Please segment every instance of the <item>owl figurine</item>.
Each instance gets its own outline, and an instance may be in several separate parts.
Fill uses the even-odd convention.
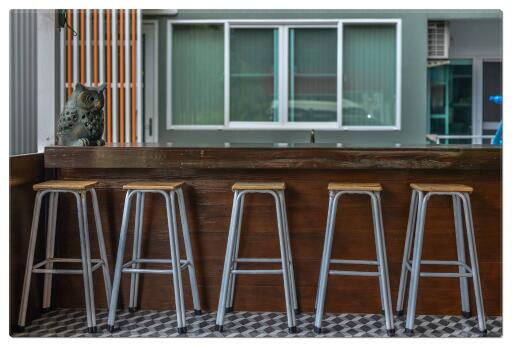
[[[67,146],[101,146],[106,143],[103,139],[104,123],[104,114],[103,110],[104,104],[104,96],[105,84],[97,88],[91,87],[86,87],[78,83],[65,105],[63,110],[59,117],[57,127],[57,144]]]

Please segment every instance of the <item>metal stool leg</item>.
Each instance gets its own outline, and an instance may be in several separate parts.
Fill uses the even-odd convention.
[[[46,252],[46,258],[49,259],[54,257],[55,240],[56,228],[56,221],[58,204],[58,200],[59,192],[51,192],[50,195],[48,218]],[[52,279],[52,273],[47,273],[44,277],[43,312],[51,310],[51,301]],[[53,263],[49,262],[46,266],[46,269],[53,269]]]
[[[134,228],[134,235],[133,242],[132,259],[133,263],[132,265],[132,269],[138,268],[138,264],[136,262],[138,258],[139,250],[139,246],[141,230],[141,226],[142,222],[141,217],[143,207],[142,204],[142,193],[137,191],[136,196],[135,221]],[[136,279],[138,275],[137,273],[133,272],[130,277],[130,284],[129,307],[129,312],[136,312],[136,297],[135,299],[136,291]]]
[[[379,273],[379,277],[382,296],[382,306],[384,306],[384,312],[386,324],[386,328],[388,336],[394,336],[395,334],[390,290],[389,275],[388,270],[384,231],[383,229],[382,210],[380,197],[380,193],[374,191],[371,195],[374,224],[375,240],[377,250],[377,254]]]
[[[285,228],[282,207],[282,202],[279,194],[274,191],[274,196],[276,207],[276,211],[278,227],[280,248],[281,253],[283,278],[284,282],[285,300],[286,304],[288,325],[288,329],[290,333],[296,333],[297,331],[295,317],[295,312],[293,307],[291,287],[289,269],[288,262],[289,264],[288,248],[286,242]]]
[[[37,239],[37,235],[39,220],[41,205],[41,201],[45,193],[40,191],[36,193],[33,215],[29,244],[27,256],[27,260],[24,279],[24,283],[22,293],[20,306],[20,310],[17,329],[22,331],[25,326],[27,309],[29,296],[31,279],[34,256],[35,248]]]
[[[471,265],[476,305],[477,309],[478,321],[481,336],[486,336],[487,332],[481,287],[477,254],[472,215],[469,194],[465,193],[462,196],[466,226]]]
[[[89,303],[89,307],[91,318],[91,325],[89,328],[90,333],[97,333],[95,310],[95,303],[93,283],[92,270],[91,257],[89,236],[88,223],[87,205],[86,194],[86,190],[80,194],[81,195],[82,209],[83,216],[82,223],[83,240],[85,244],[86,267],[88,279],[89,293],[90,299]]]
[[[423,192],[418,192],[418,214],[416,226],[414,247],[412,267],[408,301],[407,316],[405,331],[406,334],[411,336],[413,335],[414,327],[415,313],[417,297],[417,292],[420,274],[420,266],[422,249],[426,211],[427,206],[430,195],[423,196]]]
[[[284,191],[279,191],[278,193],[281,200],[281,207],[283,215],[284,234],[286,239],[288,257],[290,284],[292,297],[292,301],[295,314],[299,314],[300,312],[297,297],[296,287],[295,280],[293,263],[291,250],[289,230],[288,226],[287,215]]]
[[[201,308],[198,289],[196,276],[195,271],[195,266],[191,244],[188,221],[186,210],[185,202],[182,189],[181,188],[176,191],[178,199],[180,218],[185,249],[188,264],[189,278],[191,289],[194,308],[194,312],[197,316],[201,314]]]
[[[458,261],[462,263],[466,263],[465,249],[464,240],[464,236],[462,222],[462,216],[460,198],[454,194],[452,198],[453,202],[454,218],[456,240]],[[467,277],[459,277],[460,284],[461,300],[462,313],[463,317],[468,318],[471,316],[470,309],[469,295],[468,288],[468,281]],[[464,266],[459,266],[459,273],[464,274],[466,271]]]
[[[143,191],[141,194],[140,210],[139,223],[139,228],[137,244],[137,251],[136,258],[139,259],[141,258],[142,245],[142,241],[144,213],[144,206],[145,194]],[[136,309],[138,308],[139,293],[140,283],[140,273],[136,273],[135,280],[134,292],[133,297],[133,308]],[[139,269],[141,265],[137,263],[135,268]]]
[[[315,322],[314,331],[321,334],[321,330],[323,315],[327,284],[329,272],[330,259],[331,255],[332,245],[336,215],[337,205],[338,200],[341,195],[341,193],[335,194],[332,190],[329,194],[329,203],[324,245],[323,249],[317,294],[316,305]]]
[[[94,328],[92,321],[91,306],[90,288],[89,283],[90,278],[88,269],[88,265],[89,259],[87,256],[87,251],[85,239],[86,237],[84,229],[84,216],[82,202],[80,193],[73,193],[76,199],[78,219],[80,242],[81,254],[82,270],[84,286],[85,299],[87,318],[88,331],[92,331]]]
[[[131,200],[134,191],[128,190],[125,198],[123,215],[121,229],[120,233],[115,267],[115,271],[110,302],[108,318],[107,328],[109,332],[114,332],[114,326],[120,285],[122,272],[123,260],[128,226],[130,210]]]
[[[238,191],[235,191],[234,194],[232,210],[226,252],[221,285],[215,330],[222,332],[226,305],[227,295],[232,266],[232,260],[236,238],[237,230],[237,223],[240,212],[240,199],[242,194]]]
[[[243,218],[244,201],[245,195],[242,195],[240,199],[240,209],[239,216],[237,222],[237,231],[235,237],[236,237],[235,244],[235,248],[233,253],[232,262],[232,269],[236,270],[238,268],[238,264],[237,259],[238,259],[241,229]],[[228,298],[226,302],[226,313],[229,313],[233,311],[234,295],[235,286],[236,280],[236,273],[231,273],[230,276],[228,291]]]
[[[181,334],[187,332],[185,313],[184,297],[181,270],[181,265],[179,244],[177,228],[176,211],[175,192],[171,191],[169,194],[171,206],[171,211],[168,210],[168,217],[171,217],[168,225],[172,225],[172,228],[169,228],[169,235],[171,242],[171,253],[173,265],[173,278],[175,294],[176,308],[176,314],[180,316],[178,320],[178,332]]]
[[[404,244],[404,248],[400,281],[399,289],[398,293],[396,309],[396,315],[400,318],[403,314],[403,307],[407,285],[407,281],[408,273],[407,264],[410,258],[411,251],[413,240],[413,230],[415,225],[418,207],[418,199],[417,192],[413,189],[411,196],[410,207],[407,227],[406,236]]]
[[[92,202],[93,206],[95,222],[96,230],[97,234],[99,251],[102,262],[102,270],[103,274],[104,284],[106,295],[107,307],[110,305],[111,287],[110,273],[109,268],[106,248],[104,238],[100,212],[99,207],[97,196],[95,189],[91,189]]]

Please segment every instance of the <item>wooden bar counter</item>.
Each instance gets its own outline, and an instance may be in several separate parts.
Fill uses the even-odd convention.
[[[377,182],[383,185],[382,197],[384,226],[391,278],[392,300],[395,305],[410,199],[410,183],[458,183],[472,186],[474,191],[471,196],[485,307],[487,315],[501,315],[502,295],[502,148],[483,146],[463,146],[340,147],[335,144],[291,145],[287,147],[269,144],[192,147],[148,144],[80,148],[62,147],[47,147],[44,156],[44,165],[58,179],[90,179],[99,181],[98,194],[109,259],[113,268],[124,201],[123,184],[138,180],[182,180],[186,182],[184,189],[202,305],[205,311],[216,311],[233,194],[230,188],[235,181],[286,181],[286,196],[293,257],[300,307],[305,312],[313,311],[327,214],[329,182]],[[367,197],[351,196],[342,199],[339,206],[332,257],[352,259],[374,259],[375,255],[370,204]],[[241,257],[276,257],[279,253],[274,205],[268,196],[248,196],[242,229]],[[328,286],[326,312],[380,313],[380,303],[377,279],[360,277],[330,277]],[[450,199],[433,197],[427,213],[424,253],[424,259],[456,259],[452,204]],[[234,310],[285,311],[281,276],[260,276],[238,276]],[[417,312],[433,314],[460,314],[459,280],[455,279],[421,278]],[[169,249],[164,203],[159,196],[147,196],[143,228],[143,257],[168,257]],[[56,254],[63,257],[79,254],[78,233],[76,229],[76,209],[71,198],[63,197],[59,204],[59,210]],[[141,276],[141,308],[146,309],[173,309],[173,302],[170,276]],[[56,279],[56,307],[82,307],[82,277],[64,276]],[[105,296],[100,273],[95,273],[97,307],[105,308]],[[129,276],[123,276],[120,307],[127,307]],[[187,274],[185,277],[186,307],[192,308]],[[90,227],[93,253],[97,253],[92,217]],[[131,256],[132,233],[130,228],[125,259]]]

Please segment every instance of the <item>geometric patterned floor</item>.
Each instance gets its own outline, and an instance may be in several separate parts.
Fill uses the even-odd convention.
[[[120,311],[117,316],[116,327],[120,328],[112,334],[106,330],[107,311],[97,311],[98,332],[94,334],[87,333],[85,311],[75,309],[56,309],[35,320],[21,333],[14,335],[21,337],[181,337],[387,337],[382,315],[370,314],[326,314],[321,335],[313,333],[314,315],[306,313],[297,315],[297,326],[300,331],[296,334],[288,334],[285,314],[272,312],[236,312],[226,314],[223,332],[214,332],[216,312],[194,316],[192,310],[186,314],[188,333],[179,336],[176,331],[175,311],[141,310],[135,313]],[[479,333],[476,317],[466,319],[459,316],[447,316],[421,315],[416,319],[415,337],[478,337]],[[502,337],[502,317],[487,317],[488,337]],[[395,319],[396,337],[404,337],[404,319]]]

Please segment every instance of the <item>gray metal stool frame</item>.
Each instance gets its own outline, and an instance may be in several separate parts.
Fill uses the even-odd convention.
[[[400,282],[397,303],[397,316],[402,316],[408,272],[411,272],[405,331],[408,336],[413,336],[418,286],[420,277],[430,277],[459,278],[461,295],[462,315],[467,318],[471,316],[470,309],[468,286],[468,277],[472,277],[473,281],[476,303],[478,323],[481,336],[486,336],[487,333],[478,265],[477,253],[473,225],[469,193],[455,192],[430,192],[426,193],[413,188],[411,196],[411,202],[408,220],[408,224],[405,242]],[[429,260],[421,260],[427,206],[430,198],[435,195],[452,196],[454,216],[458,261]],[[428,265],[449,265],[458,266],[458,272],[421,272],[419,267],[423,264]],[[471,267],[466,264],[466,260],[463,229],[461,203],[463,205]],[[414,248],[413,250],[413,231],[414,223],[416,223],[414,234]],[[410,261],[411,250],[414,252]]]
[[[130,312],[134,312],[137,308],[137,304],[139,281],[139,275],[143,273],[154,274],[171,274],[173,278],[178,333],[183,334],[187,332],[181,271],[188,268],[195,315],[201,315],[200,303],[188,225],[187,215],[183,193],[181,186],[170,189],[128,189],[126,194],[117,255],[111,302],[109,309],[107,331],[115,332],[115,321],[118,297],[122,273],[131,273],[129,308]],[[144,202],[145,193],[155,193],[160,194],[165,198],[170,243],[171,259],[141,259],[142,229]],[[123,261],[132,196],[136,196],[136,204],[133,251],[132,259],[123,265]],[[179,247],[176,216],[176,196],[178,201],[186,259],[181,261]],[[171,269],[141,269],[140,264],[171,264]]]
[[[97,333],[92,272],[102,267],[107,303],[109,303],[111,288],[110,276],[97,197],[95,188],[81,190],[67,189],[46,189],[38,190],[36,194],[25,274],[17,330],[23,330],[25,326],[31,279],[32,273],[41,273],[45,275],[44,281],[43,310],[49,311],[51,306],[52,274],[83,274],[88,333]],[[81,259],[69,258],[55,258],[54,253],[58,200],[60,193],[69,193],[75,196],[77,209],[81,251]],[[47,230],[46,259],[34,265],[34,257],[42,199],[49,193],[48,229]],[[91,259],[88,224],[86,195],[89,191],[91,195],[100,255],[100,259]],[[83,269],[54,269],[53,263],[81,263]]]
[[[395,335],[389,278],[387,259],[383,226],[380,193],[379,191],[355,190],[329,190],[329,203],[325,239],[321,264],[315,309],[316,312],[314,329],[315,333],[322,333],[321,329],[323,316],[327,285],[329,275],[356,276],[374,276],[379,277],[380,294],[383,313],[385,317],[385,324],[387,333],[390,337]],[[376,248],[377,260],[357,260],[331,259],[331,254],[338,200],[345,194],[360,194],[367,195],[371,198],[374,233]],[[378,271],[374,272],[364,271],[349,271],[329,270],[330,264],[373,265],[378,266]]]
[[[288,333],[297,333],[296,320],[295,315],[299,313],[295,284],[294,274],[285,204],[284,190],[280,189],[270,190],[234,189],[234,196],[227,245],[225,260],[218,307],[215,330],[222,333],[225,313],[233,311],[234,288],[237,274],[283,274],[284,289],[287,314]],[[281,258],[238,258],[244,200],[245,195],[250,193],[269,194],[274,198],[276,206],[276,211],[280,248]],[[238,263],[281,263],[282,269],[264,270],[246,270],[238,269]]]

